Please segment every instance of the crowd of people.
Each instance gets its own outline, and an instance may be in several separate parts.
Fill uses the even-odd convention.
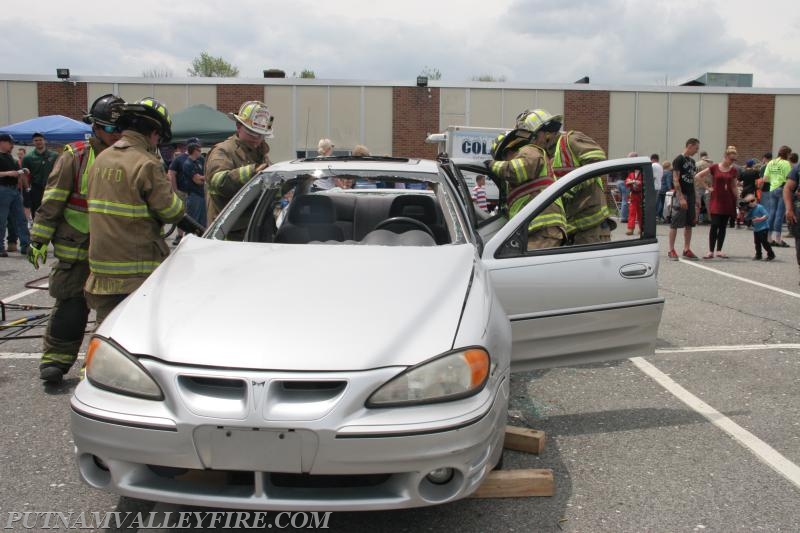
[[[784,222],[788,223],[788,235],[798,239],[797,217],[800,210],[800,194],[797,190],[798,172],[798,155],[787,146],[781,146],[776,157],[766,152],[759,162],[751,158],[742,165],[738,162],[738,152],[735,146],[727,146],[720,162],[714,162],[705,151],[699,151],[700,140],[691,138],[686,141],[684,151],[671,161],[660,162],[659,154],[651,155],[655,188],[658,192],[656,210],[658,222],[670,224],[668,257],[675,261],[681,257],[692,260],[701,259],[691,250],[692,228],[703,223],[709,224],[708,251],[701,257],[706,260],[729,257],[723,250],[727,229],[746,227],[753,229],[755,250],[753,260],[775,260],[774,248],[787,248],[792,246],[785,241],[782,232]],[[621,222],[628,224],[628,235],[632,234],[641,217],[641,178],[632,173],[616,182],[621,202],[619,213]],[[678,229],[683,229],[683,249],[681,255],[674,249]],[[800,250],[796,258],[800,267]],[[627,155],[634,158],[637,153],[631,152]]]

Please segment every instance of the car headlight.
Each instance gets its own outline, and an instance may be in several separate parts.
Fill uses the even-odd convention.
[[[115,344],[102,338],[95,337],[91,341],[87,351],[85,372],[87,379],[97,387],[121,394],[154,400],[163,400],[163,393],[155,381],[143,367],[132,357]]]
[[[490,357],[486,350],[479,348],[470,348],[448,353],[409,369],[380,387],[367,401],[367,407],[382,407],[443,402],[459,399],[476,394],[485,386],[490,371]]]

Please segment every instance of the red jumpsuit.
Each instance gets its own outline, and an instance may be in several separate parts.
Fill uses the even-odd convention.
[[[626,179],[625,184],[630,193],[628,199],[629,206],[627,227],[628,229],[628,234],[632,234],[637,222],[641,233],[642,225],[643,185],[643,177],[640,171],[636,170],[629,173]]]

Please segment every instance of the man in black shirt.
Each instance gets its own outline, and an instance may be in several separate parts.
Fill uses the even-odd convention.
[[[14,220],[21,246],[20,251],[23,255],[27,254],[30,238],[21,195],[18,187],[20,177],[28,174],[27,169],[20,169],[19,164],[11,154],[14,144],[14,138],[8,134],[0,134],[0,257],[9,257],[4,248],[6,226],[9,216]]]
[[[673,202],[677,202],[677,209],[673,210],[672,222],[669,234],[669,249],[668,258],[676,261],[680,258],[675,250],[675,244],[678,228],[684,228],[684,244],[682,256],[686,259],[697,260],[698,258],[690,249],[692,229],[697,224],[697,211],[695,201],[694,177],[696,172],[695,160],[691,157],[698,152],[700,141],[695,138],[691,138],[686,141],[684,152],[675,158],[673,162],[673,180],[675,189]]]

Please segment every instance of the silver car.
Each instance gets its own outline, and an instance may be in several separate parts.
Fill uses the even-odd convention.
[[[646,222],[638,239],[614,232],[611,242],[526,251],[528,223],[546,206],[588,179],[638,168],[650,177],[651,162],[643,157],[584,166],[556,182],[509,221],[502,211],[490,216],[475,209],[460,169],[451,162],[379,157],[309,159],[276,164],[247,183],[202,238],[188,237],[138,290],[121,303],[96,332],[87,353],[86,376],[71,398],[71,420],[80,474],[89,485],[135,498],[191,505],[268,510],[361,510],[417,507],[454,501],[473,493],[501,458],[509,397],[510,372],[652,354],[663,305],[656,284],[658,253],[652,185],[646,193]]]

